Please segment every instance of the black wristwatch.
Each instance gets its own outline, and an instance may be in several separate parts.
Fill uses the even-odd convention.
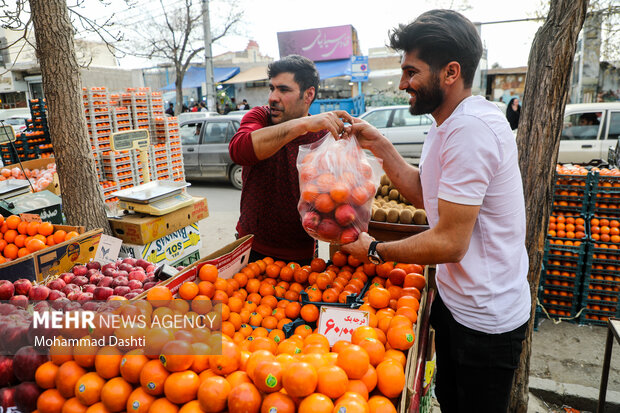
[[[371,263],[376,264],[382,264],[384,261],[378,252],[376,248],[377,244],[384,242],[375,240],[370,243],[368,251],[368,259]]]

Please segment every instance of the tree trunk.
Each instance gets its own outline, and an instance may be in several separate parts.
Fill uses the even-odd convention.
[[[177,66],[176,73],[175,83],[176,89],[176,102],[175,115],[177,116],[182,113],[183,103],[183,89],[182,85],[184,76],[185,73],[178,69]]]
[[[35,32],[37,56],[40,64],[46,101],[48,106],[48,121],[62,194],[63,209],[69,225],[84,225],[89,230],[102,227],[107,234],[111,233],[105,210],[101,191],[99,186],[84,115],[82,101],[81,78],[75,53],[73,28],[69,19],[66,0],[29,0]]]
[[[515,375],[512,391],[509,412],[527,413],[529,373],[532,334],[544,247],[545,235],[552,204],[552,194],[555,166],[556,165],[565,105],[569,95],[571,70],[574,57],[577,38],[584,21],[589,0],[551,0],[548,18],[537,33],[532,45],[528,63],[528,69],[517,141],[519,152],[519,162],[523,179],[527,219],[526,245],[530,264],[528,278],[532,300],[531,317],[528,326],[518,369]]]

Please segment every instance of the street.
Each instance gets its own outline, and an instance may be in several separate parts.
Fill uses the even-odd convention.
[[[209,217],[199,222],[199,227],[202,241],[202,245],[199,256],[203,257],[227,245],[235,240],[235,229],[239,216],[239,210],[241,191],[236,189],[227,182],[215,182],[193,181],[188,189],[188,193],[193,196],[206,197],[209,210]],[[329,259],[329,244],[323,242],[319,242],[319,256],[325,259]]]

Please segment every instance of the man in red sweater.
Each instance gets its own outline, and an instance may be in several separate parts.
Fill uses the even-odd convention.
[[[243,166],[243,187],[241,197],[240,218],[236,228],[240,237],[254,233],[251,262],[267,256],[288,262],[293,261],[305,265],[315,256],[315,242],[303,229],[297,206],[300,194],[296,163],[299,146],[315,142],[329,132],[336,137],[344,130],[344,121],[351,123],[352,117],[345,111],[335,111],[309,116],[309,109],[317,94],[319,75],[313,62],[302,56],[292,55],[269,64],[268,71],[270,93],[267,106],[255,106],[243,118],[239,129],[229,144],[229,151],[232,161]]]

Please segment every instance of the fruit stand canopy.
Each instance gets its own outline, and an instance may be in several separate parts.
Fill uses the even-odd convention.
[[[194,88],[201,87],[204,82],[205,84],[205,68],[191,66],[186,72],[183,82],[183,88]],[[220,83],[225,81],[240,72],[240,67],[224,67],[222,68],[214,68],[214,83]],[[176,89],[174,82],[162,88],[161,90],[172,90]]]

